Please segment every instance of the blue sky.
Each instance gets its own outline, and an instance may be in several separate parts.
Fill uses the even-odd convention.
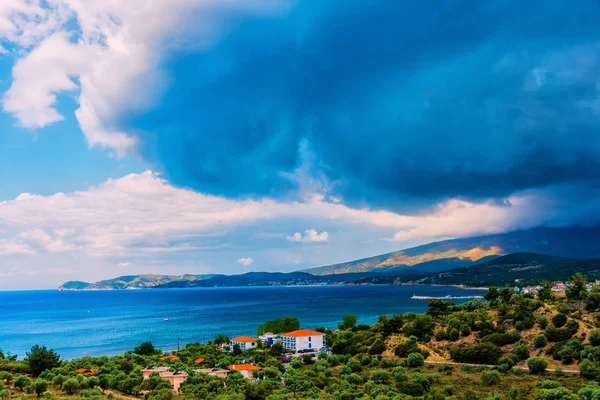
[[[600,161],[600,4],[590,0],[567,5],[562,1],[382,1],[208,0],[154,1],[151,7],[139,7],[139,2],[9,0],[0,4],[0,289],[52,287],[68,279],[94,280],[132,273],[238,273],[253,270],[289,271],[365,257],[434,240],[541,226],[597,225]]]

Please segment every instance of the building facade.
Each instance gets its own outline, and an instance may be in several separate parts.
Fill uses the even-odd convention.
[[[230,339],[230,348],[232,352],[235,344],[239,345],[240,349],[240,350],[245,351],[256,347],[258,342],[258,338],[255,338],[247,336],[242,336]]]
[[[313,350],[317,351],[325,346],[325,337],[324,333],[310,330],[301,329],[283,334],[281,335],[281,339],[284,349],[295,352],[305,350]]]

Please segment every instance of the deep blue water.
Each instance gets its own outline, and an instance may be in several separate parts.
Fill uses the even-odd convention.
[[[409,299],[413,294],[437,296],[454,295],[479,295],[481,291],[467,291],[449,287],[415,286],[353,286],[301,287],[256,287],[113,291],[81,291],[77,292],[31,291],[0,292],[0,349],[23,357],[26,350],[36,343],[55,349],[65,359],[88,355],[112,355],[131,349],[141,342],[150,340],[161,349],[176,349],[178,337],[182,344],[212,339],[220,333],[230,336],[254,335],[258,325],[268,319],[290,315],[298,317],[303,328],[314,328],[320,326],[335,328],[346,314],[356,314],[359,323],[368,324],[374,323],[379,315],[410,312],[420,313],[427,309],[427,301]],[[163,320],[168,312],[169,321]]]

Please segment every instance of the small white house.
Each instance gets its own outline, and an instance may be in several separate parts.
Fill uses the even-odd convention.
[[[263,342],[269,344],[267,345],[272,346],[275,342],[280,341],[280,339],[279,335],[276,335],[271,332],[265,332],[264,334],[260,335],[258,339]]]
[[[256,347],[259,339],[247,336],[242,336],[234,338],[230,339],[230,345],[231,351],[233,351],[233,347],[237,344],[239,345],[240,349],[240,350],[245,351]]]
[[[324,333],[304,329],[302,329],[282,334],[281,339],[283,346],[286,350],[295,352],[303,350],[318,350],[325,346],[325,337]]]

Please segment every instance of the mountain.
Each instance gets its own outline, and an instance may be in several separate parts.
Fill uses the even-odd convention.
[[[279,272],[250,272],[245,274],[235,275],[218,275],[210,279],[199,281],[175,281],[158,286],[156,288],[187,288],[191,287],[238,286],[259,286],[292,285],[341,284],[355,281],[359,279],[380,275],[376,273],[364,273],[342,274],[322,276],[317,276],[302,272],[281,273]]]
[[[417,271],[429,271],[422,268],[435,268],[439,271],[465,266],[472,265],[483,260],[517,252],[523,252],[549,255],[568,258],[600,258],[600,228],[587,228],[572,227],[568,228],[539,228],[506,233],[441,241],[377,256],[344,263],[309,269],[301,271],[316,275],[325,275],[345,273],[375,271],[395,271],[399,273],[413,273]]]
[[[210,274],[204,275],[159,275],[146,274],[142,275],[134,275],[122,276],[117,278],[91,283],[79,281],[69,281],[60,286],[57,290],[109,290],[132,289],[137,289],[157,287],[172,282],[194,282],[209,279],[215,276]]]
[[[600,259],[573,259],[529,253],[515,253],[468,267],[433,273],[421,273],[400,275],[395,277],[391,276],[363,277],[355,283],[366,284],[421,284],[444,285],[493,286],[513,285],[518,280],[520,284],[537,284],[544,280],[552,281],[561,280],[567,280],[575,273],[579,272],[587,276],[591,280],[600,279]]]

